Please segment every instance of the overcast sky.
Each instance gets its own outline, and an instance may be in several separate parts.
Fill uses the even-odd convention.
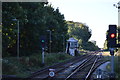
[[[117,8],[112,5],[118,3],[118,0],[48,0],[48,2],[52,4],[52,6],[56,9],[58,7],[60,12],[65,15],[65,20],[73,21],[78,22],[86,23],[92,31],[92,38],[91,36],[90,40],[94,40],[97,41],[97,45],[102,48],[105,40],[106,38],[106,32],[108,29],[108,25],[111,24],[117,24],[118,26],[118,12]]]

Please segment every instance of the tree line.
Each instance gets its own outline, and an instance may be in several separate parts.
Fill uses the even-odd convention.
[[[34,53],[39,53],[37,52],[41,51],[40,36],[45,35],[46,37],[46,46],[48,53],[49,51],[50,45],[50,35],[49,31],[51,31],[51,47],[52,45],[51,51],[54,52],[60,52],[64,50],[65,50],[66,40],[70,37],[74,37],[78,39],[80,44],[83,49],[85,49],[89,50],[90,47],[92,43],[88,42],[88,41],[92,34],[91,33],[88,26],[85,25],[80,27],[70,27],[69,21],[65,21],[64,16],[59,10],[58,8],[56,9],[53,8],[52,5],[44,2],[38,2],[40,3],[34,2],[3,2],[2,5],[2,47],[3,57],[8,56],[16,56],[17,50],[17,36],[18,25],[17,21],[12,20],[15,19],[19,20],[19,36],[20,44],[19,42],[20,52],[20,56],[25,56],[30,55]],[[87,48],[84,46],[88,45],[89,47]],[[77,26],[77,23],[73,23],[76,24]],[[79,36],[75,36],[78,35],[79,33]],[[81,25],[83,25],[82,22]],[[95,47],[94,44],[93,46]]]
[[[68,37],[73,37],[78,40],[79,46],[80,51],[81,49],[85,50],[96,51],[94,50],[99,50],[99,47],[96,45],[97,44],[90,41],[89,40],[92,35],[92,30],[88,28],[90,27],[86,25],[86,24],[78,22],[68,21],[67,20],[68,28],[68,33],[66,33],[70,36]]]

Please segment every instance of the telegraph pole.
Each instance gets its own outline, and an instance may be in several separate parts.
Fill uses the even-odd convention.
[[[13,21],[17,21],[17,29],[18,27],[17,31],[18,29],[17,34],[17,58],[19,61],[19,20],[17,19],[12,19]]]

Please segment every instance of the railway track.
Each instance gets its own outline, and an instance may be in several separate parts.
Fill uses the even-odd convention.
[[[63,68],[67,67],[65,68],[69,67],[69,66],[74,64],[80,61],[89,56],[90,55],[81,55],[83,56],[76,57],[72,59],[65,62],[56,64],[45,68],[36,72],[35,72],[28,77],[29,78],[39,78],[37,77],[41,78],[45,78],[49,76],[48,73],[49,73],[49,69],[52,69],[50,68],[55,69],[56,69],[56,72],[60,72],[59,71],[62,70],[62,66]],[[61,70],[59,70],[59,69],[60,69]],[[45,75],[47,76],[44,76]]]
[[[50,79],[54,80],[58,78],[62,80],[74,79],[75,78],[81,80],[88,80],[90,75],[94,70],[97,66],[95,65],[98,64],[98,60],[100,63],[100,61],[102,62],[98,56],[96,55],[97,53],[92,54],[94,53],[91,54],[93,55],[89,55],[89,54],[77,57],[62,63],[57,64],[46,68],[36,72],[32,74],[27,78],[30,78],[32,80],[32,79],[39,78],[43,80],[52,80]],[[50,73],[49,69],[55,69],[55,76],[51,78],[49,75],[49,71]]]
[[[85,74],[87,74],[88,70],[90,70],[91,67],[92,69],[92,65],[90,64],[92,64],[94,59],[97,59],[96,56],[93,56],[87,59],[80,65],[79,65],[77,69],[74,70],[76,71],[74,71],[64,79],[66,80],[71,79],[72,77],[72,79],[76,78],[77,79],[81,79],[85,78]]]
[[[81,65],[73,72],[69,75],[68,74],[67,78],[64,79],[67,80],[72,79],[81,80],[92,80],[94,79],[90,79],[90,76],[95,69],[100,65],[105,62],[107,62],[102,60],[97,56],[93,56],[95,57],[90,58],[87,60]]]

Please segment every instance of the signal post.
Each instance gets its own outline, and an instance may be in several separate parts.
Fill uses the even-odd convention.
[[[107,38],[107,42],[108,40],[107,45],[110,51],[111,59],[111,67],[110,80],[115,80],[115,76],[114,67],[114,51],[116,46],[117,48],[117,41],[116,43],[117,37],[116,39],[117,35],[117,26],[115,25],[109,25],[109,28]]]
[[[42,61],[43,67],[45,64],[44,57],[45,53],[44,55],[45,51],[46,41],[46,37],[47,36],[43,35],[40,37],[40,41],[42,50]]]

